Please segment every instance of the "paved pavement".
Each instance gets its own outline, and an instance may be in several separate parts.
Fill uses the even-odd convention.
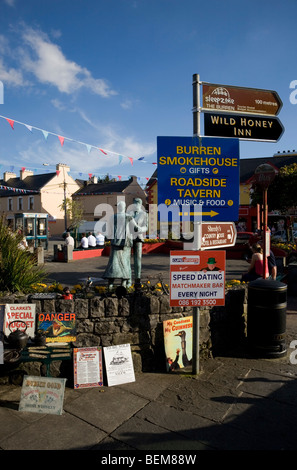
[[[200,361],[200,370],[198,375],[147,373],[137,374],[135,382],[117,386],[74,390],[66,384],[63,412],[61,416],[17,411],[22,387],[15,385],[0,385],[0,450],[92,450],[87,459],[96,459],[96,463],[106,463],[105,456],[118,459],[115,463],[120,463],[120,456],[133,459],[128,466],[132,467],[139,463],[149,465],[153,463],[151,455],[156,454],[155,459],[162,459],[171,454],[167,463],[175,464],[174,455],[181,459],[192,456],[196,464],[203,458],[205,463],[209,463],[214,453],[201,452],[207,450],[297,450],[297,366],[294,351],[290,346],[291,341],[297,339],[297,297],[289,297],[287,312],[287,356],[276,359],[262,359],[249,356],[245,349],[231,351],[228,355]],[[67,463],[76,463],[77,453],[68,453]],[[76,275],[82,275],[82,265],[80,261]],[[243,460],[237,460],[237,464],[243,464],[247,458],[246,454]],[[75,263],[63,264],[64,270]],[[69,273],[63,275],[69,285]],[[281,453],[282,465],[287,454]],[[59,274],[58,266],[51,273]],[[96,273],[103,269],[98,264]],[[274,461],[277,455],[272,453]]]

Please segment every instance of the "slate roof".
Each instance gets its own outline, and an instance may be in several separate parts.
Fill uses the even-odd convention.
[[[19,177],[15,177],[11,178],[6,181],[2,179],[0,181],[0,197],[13,196],[22,192],[19,190],[26,190],[33,194],[37,194],[52,178],[56,176],[56,172],[54,173],[48,173],[36,175],[32,175],[28,176],[23,180]],[[12,188],[16,189],[18,191],[14,191]]]
[[[123,193],[132,182],[134,180],[130,179],[129,180],[110,182],[106,183],[102,182],[94,183],[89,183],[78,190],[72,196],[87,195],[95,195],[117,193]]]

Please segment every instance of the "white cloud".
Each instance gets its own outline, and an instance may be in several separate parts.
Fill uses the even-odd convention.
[[[8,5],[12,7],[15,5],[15,0],[4,0],[4,2]]]
[[[18,47],[14,47],[10,45],[5,37],[0,35],[0,50],[7,63],[0,59],[0,79],[5,82],[11,85],[24,85],[29,83],[23,78],[33,74],[40,83],[51,85],[55,87],[62,93],[71,94],[81,89],[85,89],[104,98],[108,98],[117,94],[103,78],[94,78],[89,70],[66,57],[60,47],[56,44],[50,41],[49,37],[42,32],[22,25],[21,33],[17,37],[22,37],[22,44]],[[17,62],[17,69],[7,64],[13,60]]]
[[[84,88],[102,97],[106,98],[116,94],[103,79],[95,79],[88,70],[75,62],[67,59],[58,45],[52,43],[46,35],[42,32],[27,28],[23,34],[24,43],[29,47],[25,52],[23,56],[22,63],[23,68],[28,72],[33,73],[40,82],[52,85],[58,88],[59,92],[69,94]]]
[[[23,77],[23,75],[21,71],[14,68],[9,68],[5,67],[3,60],[0,58],[0,78],[2,82],[6,85],[18,86],[22,86],[26,83]]]

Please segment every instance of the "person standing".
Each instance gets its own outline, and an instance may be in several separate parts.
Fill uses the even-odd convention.
[[[67,231],[65,241],[66,246],[70,246],[70,247],[74,248],[74,239],[71,235],[69,231],[68,233]]]

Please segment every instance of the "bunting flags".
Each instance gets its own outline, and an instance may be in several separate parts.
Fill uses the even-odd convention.
[[[41,131],[44,137],[45,141],[47,141],[49,135],[57,136],[59,140],[62,147],[64,146],[65,141],[75,142],[84,145],[87,149],[88,153],[90,153],[92,148],[98,149],[101,152],[106,156],[110,154],[119,155],[119,165],[123,159],[123,155],[110,150],[102,149],[104,148],[93,146],[95,145],[88,144],[69,138],[65,137],[43,129],[9,118],[4,116],[0,115],[0,118],[5,119],[10,125],[13,130],[16,123],[24,126],[32,133],[33,129]],[[132,166],[134,161],[134,160],[131,156],[126,156],[129,160]],[[144,157],[141,157],[136,160],[138,161],[145,162]],[[155,164],[157,163],[152,163]]]

